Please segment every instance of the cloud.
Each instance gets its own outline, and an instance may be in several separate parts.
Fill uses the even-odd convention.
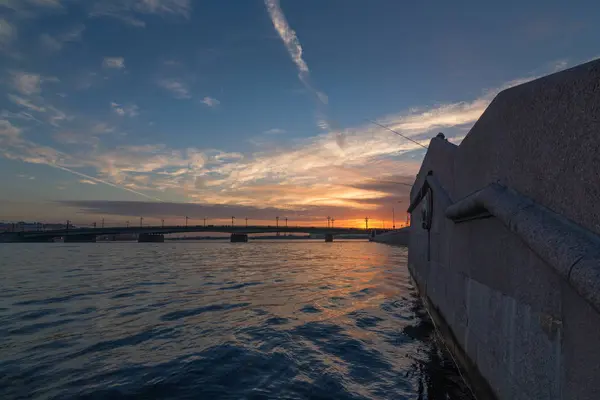
[[[115,113],[121,116],[125,116],[134,117],[138,115],[139,115],[139,108],[137,105],[133,104],[125,106],[122,105],[115,102],[111,102],[111,107]]]
[[[284,129],[275,128],[262,132],[269,135],[275,135],[282,134],[286,132]]]
[[[326,131],[332,128],[325,108],[329,101],[328,97],[324,92],[317,90],[311,81],[309,68],[303,57],[303,49],[297,36],[295,31],[290,27],[286,18],[280,6],[279,0],[265,0],[265,4],[273,25],[283,42],[287,50],[290,57],[298,69],[298,76],[301,82],[307,90],[314,98],[317,104],[318,126],[322,129]]]
[[[189,89],[186,84],[179,80],[175,79],[165,79],[159,81],[158,84],[162,88],[167,90],[172,93],[175,98],[180,99],[188,99],[192,97]]]
[[[46,111],[45,107],[39,106],[38,106],[34,104],[28,100],[16,95],[9,94],[7,95],[10,101],[20,106],[28,109],[34,111],[42,113]]]
[[[265,3],[275,29],[278,33],[283,41],[292,59],[301,73],[310,71],[305,61],[303,60],[302,55],[303,51],[295,32],[289,25],[282,11],[278,0],[265,0]]]
[[[24,0],[34,5],[53,8],[60,8],[62,7],[61,0]]]
[[[220,103],[220,101],[214,98],[210,97],[207,96],[206,98],[205,96],[201,102],[209,107],[215,107],[219,105]]]
[[[65,43],[81,41],[82,34],[85,29],[85,25],[78,25],[71,30],[53,37],[49,34],[45,33],[40,36],[40,42],[43,47],[47,50],[51,52],[55,52],[60,51]]]
[[[140,28],[145,27],[146,23],[138,17],[139,15],[152,14],[163,16],[177,16],[188,19],[190,17],[192,9],[190,0],[103,0],[105,1],[96,2],[89,16],[96,17],[108,17],[113,18],[132,26]]]
[[[17,37],[17,29],[5,19],[0,18],[0,49],[4,49],[10,46]]]
[[[17,177],[24,179],[33,180],[37,179],[33,176],[28,175],[24,174],[17,174]]]
[[[32,95],[37,94],[41,92],[41,87],[42,79],[41,75],[37,74],[28,73],[20,71],[21,72],[12,72],[12,80],[11,82],[13,87],[22,94],[27,95]]]
[[[125,68],[125,61],[123,57],[105,57],[103,60],[102,66],[105,68],[117,69],[121,69]]]
[[[87,179],[154,199],[164,197],[151,195],[158,193],[200,204],[204,207],[211,205],[217,210],[283,210],[307,217],[322,215],[334,215],[336,219],[368,211],[371,217],[386,214],[396,201],[406,199],[410,184],[418,170],[425,151],[418,145],[367,122],[340,132],[333,131],[295,142],[292,147],[243,154],[225,152],[213,149],[172,148],[164,144],[148,144],[136,146],[119,146],[108,149],[97,146],[83,146],[73,154],[66,154],[46,146],[41,146],[22,137],[25,133],[5,120],[0,126],[0,153],[9,158],[58,168]],[[499,90],[525,82],[531,78],[508,82],[500,88],[486,91],[482,96],[473,100],[411,109],[391,115],[381,117],[377,120],[425,145],[441,129],[449,139],[458,142],[479,117]],[[125,111],[125,106],[115,103],[111,107]],[[94,171],[94,177],[79,171],[84,169]],[[338,144],[343,133],[343,147]],[[110,129],[103,125],[99,130]]]
[[[98,183],[94,181],[89,179],[82,179],[78,181],[80,182],[80,183],[92,185],[96,185]]]
[[[20,136],[21,129],[18,128],[13,125],[7,120],[0,120],[0,137],[3,137],[9,139],[15,139]]]
[[[149,13],[163,15],[168,14],[179,15],[189,19],[191,11],[191,5],[190,0],[138,0],[133,2],[133,9],[142,13]]]

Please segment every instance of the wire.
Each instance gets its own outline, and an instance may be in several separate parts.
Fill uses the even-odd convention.
[[[452,352],[449,348],[444,339],[443,335],[439,329],[432,315],[428,309],[426,304],[424,304],[424,308],[428,315],[434,327],[435,332],[438,336],[441,342],[450,356],[453,362],[456,367],[460,377],[470,392],[473,398],[477,400],[477,397],[473,390],[471,386],[461,371],[461,367],[455,358]]]
[[[423,145],[420,143],[396,131],[388,127],[370,119],[366,118],[364,119],[368,121],[383,128],[392,132],[426,149],[428,149],[428,147]]]

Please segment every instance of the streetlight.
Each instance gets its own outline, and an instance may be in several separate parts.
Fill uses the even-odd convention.
[[[368,230],[368,222],[369,218],[367,216],[365,219],[365,229]]]
[[[161,219],[161,227],[164,228],[164,219]]]
[[[288,219],[289,218],[285,217],[285,222],[286,230],[288,227]]]
[[[279,236],[278,225],[279,227],[279,216],[276,216],[276,225],[277,231],[276,236]]]
[[[331,217],[327,216],[327,225],[328,229],[330,227],[330,223]]]
[[[187,215],[185,218],[185,226],[187,229],[189,217]]]
[[[235,218],[234,216],[231,217],[232,223],[231,227],[232,226],[233,227],[234,226],[234,222]]]
[[[104,228],[104,218],[102,218],[101,227]]]
[[[248,226],[248,216],[247,218],[246,216],[245,221],[246,229]]]
[[[392,210],[393,222],[393,228],[395,231],[395,211],[393,206]]]
[[[144,226],[143,225],[143,217],[140,217],[140,227]]]
[[[129,228],[129,221],[126,221],[126,227]]]
[[[334,218],[331,218],[331,228],[335,227],[334,226],[334,220],[335,222]]]
[[[204,220],[204,227],[206,227],[206,222],[207,218],[205,216],[203,220]]]

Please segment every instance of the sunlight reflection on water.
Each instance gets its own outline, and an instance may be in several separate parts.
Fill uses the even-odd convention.
[[[382,399],[386,398],[427,399],[468,398],[452,366],[433,339],[432,328],[412,287],[406,266],[407,249],[360,241],[326,243],[273,241],[244,243],[198,242],[178,243],[13,244],[0,247],[0,331],[4,340],[0,346],[0,397],[4,399],[23,398],[296,398]]]

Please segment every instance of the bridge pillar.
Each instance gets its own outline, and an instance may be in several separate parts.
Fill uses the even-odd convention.
[[[248,242],[248,235],[246,234],[236,233],[232,233],[231,236],[230,240],[232,243],[237,242]]]
[[[333,242],[334,240],[334,238],[333,234],[325,234],[325,242]]]
[[[68,235],[64,236],[64,243],[95,243],[96,241],[96,235],[94,234],[87,234],[83,235]]]
[[[160,243],[164,242],[164,235],[162,234],[144,233],[140,233],[138,236],[138,242],[141,243],[147,243],[145,242],[154,243]]]

